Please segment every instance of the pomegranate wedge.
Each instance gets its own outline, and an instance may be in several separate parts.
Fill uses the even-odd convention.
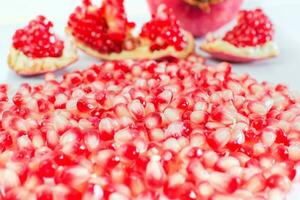
[[[205,42],[201,45],[201,49],[209,54],[213,57],[223,60],[235,62],[249,62],[253,61],[262,60],[274,57],[278,55],[278,49],[273,39],[274,30],[271,22],[261,9],[254,10],[250,10],[240,11],[237,24],[233,29],[226,33],[226,35],[222,38],[217,38],[213,36],[208,36]]]
[[[13,44],[10,50],[8,58],[8,63],[11,68],[17,73],[21,75],[33,75],[40,74],[57,70],[67,66],[71,64],[77,60],[77,55],[76,50],[74,46],[70,40],[63,42],[57,35],[53,34],[53,26],[52,22],[48,21],[44,16],[37,16],[34,20],[30,21],[26,27],[17,30],[13,37]]]

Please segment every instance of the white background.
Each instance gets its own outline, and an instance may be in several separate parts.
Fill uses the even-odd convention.
[[[248,8],[262,7],[272,19],[276,28],[276,40],[280,48],[281,52],[279,57],[271,60],[244,65],[239,65],[235,64],[232,69],[239,73],[244,72],[249,73],[259,80],[266,80],[273,83],[286,83],[292,90],[296,90],[300,92],[300,7],[300,1],[296,0],[246,0],[245,7]],[[15,87],[23,82],[28,82],[35,83],[41,81],[42,77],[21,78],[8,69],[6,62],[6,58],[11,41],[11,37],[17,27],[21,27],[38,14],[42,14],[46,16],[55,23],[55,28],[58,33],[63,34],[63,30],[69,14],[81,0],[0,0],[0,83],[6,82]],[[135,21],[139,24],[143,23],[149,16],[146,3],[146,0],[125,0],[126,4],[126,8],[130,19]],[[89,64],[97,61],[87,56],[81,54],[81,59],[71,67],[66,70],[87,67]],[[288,199],[291,200],[296,200],[300,199],[300,195],[295,189]],[[64,72],[59,72],[58,75]]]

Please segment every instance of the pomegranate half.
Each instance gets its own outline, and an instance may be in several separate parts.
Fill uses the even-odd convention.
[[[190,32],[195,36],[203,36],[208,33],[216,30],[232,20],[238,12],[244,0],[212,0],[206,1],[184,0],[147,0],[150,10],[153,15],[160,4],[165,4],[169,7],[173,9],[176,16],[179,21],[184,29]]]

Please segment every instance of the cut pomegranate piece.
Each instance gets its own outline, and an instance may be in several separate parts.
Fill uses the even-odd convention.
[[[56,80],[53,74],[47,74],[45,81],[34,87],[24,83],[10,101],[8,98],[6,85],[0,86],[0,92],[5,98],[1,101],[0,130],[0,180],[0,199],[59,199],[63,200],[96,199],[137,199],[141,200],[164,199],[273,199],[277,197],[282,200],[290,189],[296,174],[296,168],[300,161],[299,125],[300,113],[300,99],[282,86],[272,86],[266,82],[260,83],[250,77],[233,73],[229,64],[223,63],[212,67],[206,66],[201,57],[192,55],[183,60],[179,59],[158,62],[151,60],[136,61],[106,62],[96,64],[84,70],[68,73],[60,80]]]
[[[153,15],[151,20],[143,25],[142,30],[140,34],[142,45],[146,46],[150,45],[150,50],[153,54],[157,54],[153,57],[160,57],[171,56],[176,57],[183,58],[193,52],[194,48],[194,41],[193,36],[189,33],[181,29],[179,22],[174,15],[172,10],[166,7],[166,5],[162,5],[157,8],[157,12]]]
[[[278,55],[278,50],[273,38],[274,31],[272,22],[268,18],[261,9],[257,9],[253,10],[246,10],[240,11],[237,22],[237,25],[231,30],[227,32],[223,38],[216,38],[212,36],[208,36],[206,41],[201,45],[201,49],[206,52],[210,54],[215,58],[228,61],[237,62],[248,62],[270,58]]]
[[[129,22],[128,23],[123,4],[123,0],[104,0],[101,7],[97,7],[90,3],[86,3],[81,7],[77,7],[74,13],[72,13],[69,19],[67,31],[71,33],[77,40],[82,42],[85,45],[102,54],[116,53],[120,53],[124,49],[128,50],[125,44],[133,39],[131,35],[130,31],[135,25]]]
[[[173,9],[175,15],[181,23],[184,29],[191,32],[195,36],[202,36],[210,32],[213,32],[232,20],[237,14],[244,0],[147,0],[149,6],[152,13],[155,13],[157,9],[160,4],[166,4],[168,7]]]
[[[105,0],[100,7],[98,7],[90,3],[86,3],[82,6],[77,8],[74,13],[70,16],[66,32],[74,38],[78,47],[85,52],[90,55],[97,58],[108,60],[141,59],[157,59],[167,57],[173,57],[184,58],[194,51],[194,40],[192,35],[180,29],[178,22],[174,17],[171,12],[166,9],[158,9],[158,14],[149,22],[145,24],[139,37],[133,36],[132,31],[134,24],[130,22],[128,22],[123,3],[123,0]]]
[[[57,70],[67,66],[71,64],[77,60],[77,55],[76,50],[74,46],[70,40],[63,42],[58,36],[53,33],[53,24],[43,16],[37,16],[36,18],[29,22],[29,24],[23,28],[16,31],[13,37],[13,43],[9,53],[8,59],[8,63],[10,67],[20,75],[31,75],[40,74]]]

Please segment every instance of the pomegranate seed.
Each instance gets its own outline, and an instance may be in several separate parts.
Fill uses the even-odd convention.
[[[215,189],[217,190],[224,191],[228,193],[232,193],[235,192],[238,188],[240,184],[240,182],[239,178],[235,177],[230,177],[226,174],[215,172],[211,174],[210,175],[210,182]]]
[[[222,148],[223,147],[229,142],[230,138],[230,136],[229,129],[225,128],[220,128],[210,134],[207,139],[208,144],[214,149]]]
[[[74,164],[75,164],[69,156],[64,154],[65,153],[59,152],[58,152],[54,159],[57,164],[61,166],[68,166]]]
[[[253,176],[248,180],[247,181],[244,186],[248,191],[253,192],[259,192],[264,190],[266,186],[266,181],[264,177],[262,175],[258,174]]]
[[[150,161],[147,165],[146,170],[146,179],[149,186],[150,187],[158,188],[162,186],[164,183],[166,177],[165,177],[166,175],[163,168],[160,163],[158,159],[160,158],[156,157],[152,157]]]
[[[87,169],[83,167],[78,166],[76,167],[70,167],[63,170],[63,172],[56,177],[56,180],[60,180],[58,181],[61,182],[67,185],[69,185],[75,188],[77,188],[81,187],[82,184],[86,183],[89,179],[90,174],[88,170]]]
[[[137,149],[134,145],[127,145],[125,148],[124,156],[129,159],[132,160],[134,160],[138,158],[139,154],[138,150]]]
[[[52,192],[47,190],[42,190],[44,191],[41,191],[36,194],[37,198],[37,200],[53,200],[53,196]]]
[[[50,160],[45,160],[40,163],[39,168],[37,173],[40,177],[44,177],[48,178],[49,177],[53,177],[55,174],[56,170],[56,166],[54,162]]]
[[[90,104],[92,103],[86,102],[88,101],[84,99],[80,99],[79,101],[78,99],[77,105],[77,109],[81,112],[89,112],[94,109],[94,105]]]
[[[12,142],[12,138],[11,135],[5,132],[0,132],[0,150],[1,152],[10,147],[11,146],[13,141]]]

